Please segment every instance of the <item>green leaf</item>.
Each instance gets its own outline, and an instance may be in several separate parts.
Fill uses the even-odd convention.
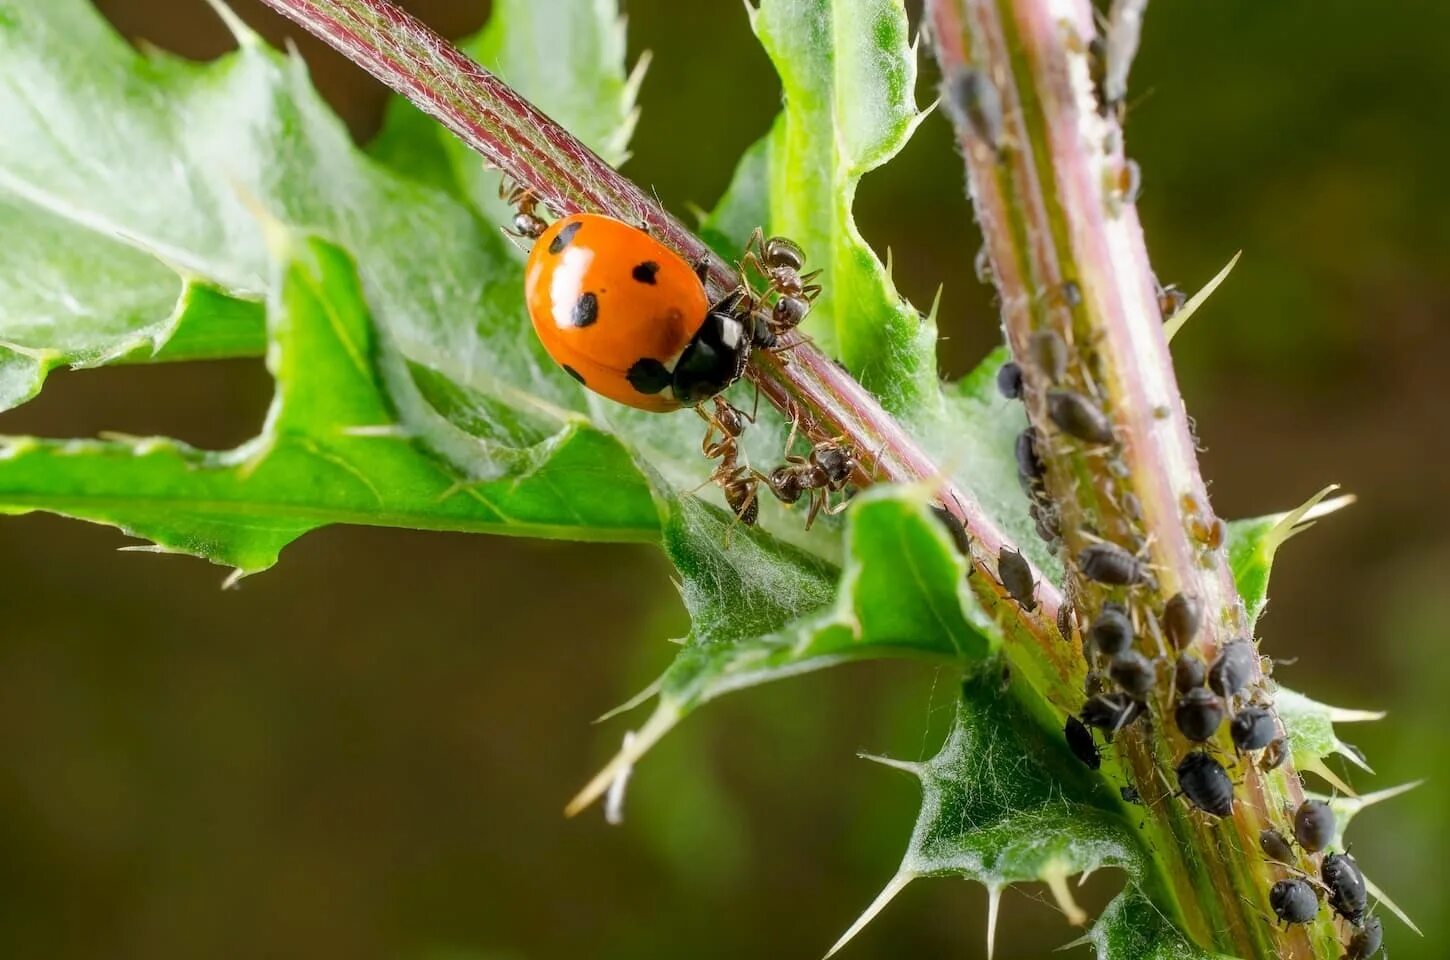
[[[1157,905],[1131,886],[1113,900],[1100,916],[1085,939],[1095,947],[1098,960],[1232,960],[1227,956],[1207,952],[1189,942],[1176,927],[1167,920]]]
[[[616,0],[496,0],[488,23],[480,33],[460,44],[463,51],[501,78],[612,165],[623,164],[638,115],[636,100],[648,58],[642,58],[633,72],[626,71],[625,25]],[[498,196],[499,179],[467,146],[406,100],[394,97],[388,105],[385,124],[369,152],[399,173],[436,186],[474,205],[490,222],[507,223],[511,212]]]
[[[1358,749],[1340,739],[1334,724],[1380,720],[1386,715],[1381,712],[1338,708],[1317,702],[1281,686],[1275,696],[1274,705],[1286,732],[1294,765],[1299,771],[1317,773],[1336,788],[1352,795],[1354,791],[1324,762],[1331,756],[1338,755],[1366,772],[1372,772]]]
[[[664,547],[683,578],[682,592],[693,626],[680,654],[653,688],[659,699],[654,712],[631,741],[570,805],[571,812],[584,808],[690,711],[722,694],[847,661],[887,656],[925,657],[963,664],[979,663],[999,647],[999,634],[965,583],[967,565],[928,508],[929,492],[920,487],[881,487],[860,495],[849,509],[844,564],[839,572],[761,533],[741,529],[720,511],[685,500],[666,521]]]
[[[1303,504],[1293,510],[1263,517],[1236,521],[1228,524],[1228,551],[1231,568],[1250,623],[1256,623],[1267,603],[1268,580],[1276,552],[1287,540],[1312,526],[1314,522],[1353,503],[1353,496],[1341,496],[1329,501],[1324,498],[1337,489],[1338,485],[1330,485],[1321,490]]]
[[[994,939],[1001,891],[1010,884],[1044,882],[1069,920],[1080,924],[1087,919],[1070,894],[1067,878],[1108,866],[1128,870],[1129,883],[1084,939],[1097,947],[1099,957],[1114,960],[1206,957],[1190,945],[1143,892],[1150,862],[1115,790],[1071,755],[1057,730],[1048,731],[1024,706],[1018,690],[1003,681],[1002,664],[989,660],[964,681],[952,730],[936,755],[923,763],[871,758],[914,775],[922,787],[921,811],[898,872],[831,950],[833,954],[861,931],[912,879],[959,876],[984,884],[989,892],[988,939]]]
[[[379,348],[352,264],[341,251],[321,241],[289,239],[272,285],[273,346],[267,357],[278,387],[263,434],[234,451],[208,452],[160,437],[105,441],[50,441],[22,438],[6,441],[0,456],[0,513],[23,513],[38,509],[112,525],[156,544],[162,551],[191,553],[249,574],[272,565],[282,547],[310,529],[341,522],[548,536],[589,531],[611,539],[653,539],[658,517],[637,505],[652,502],[628,454],[615,440],[579,423],[554,440],[533,473],[500,481],[461,485],[443,465],[420,449],[396,420],[377,367]],[[571,517],[562,529],[557,517]]]
[[[810,269],[820,268],[823,290],[807,321],[807,329],[895,414],[914,420],[931,418],[939,412],[935,353],[936,329],[896,292],[888,272],[858,231],[851,211],[860,177],[900,152],[922,117],[915,104],[916,50],[908,38],[908,20],[901,0],[763,0],[750,10],[753,27],[781,78],[786,106],[770,133],[770,231],[791,237],[807,251]]]
[[[445,195],[389,172],[360,154],[309,85],[300,61],[280,56],[243,31],[238,52],[206,66],[130,48],[84,0],[0,1],[0,84],[0,195],[19,209],[7,226],[33,233],[42,243],[8,245],[0,255],[0,273],[12,287],[31,283],[39,294],[11,299],[0,316],[0,341],[18,345],[0,361],[13,400],[32,392],[44,370],[71,359],[136,359],[161,344],[160,357],[179,359],[260,349],[259,302],[268,292],[269,262],[261,225],[264,218],[299,225],[339,243],[356,258],[373,317],[406,362],[386,367],[391,392],[409,427],[473,480],[499,481],[544,470],[540,457],[568,451],[576,467],[590,451],[602,457],[588,469],[614,477],[621,464],[617,446],[576,441],[584,410],[601,408],[553,364],[527,329],[516,256],[495,227]],[[586,522],[590,507],[556,496],[557,515],[527,517],[561,534],[590,539],[613,535]],[[638,537],[633,518],[655,514],[648,486],[638,472],[615,493],[638,498],[622,512],[631,519],[620,535]],[[655,447],[685,462],[694,443],[679,426],[651,438]],[[70,303],[69,283],[86,295],[70,316],[45,322],[44,301]]]

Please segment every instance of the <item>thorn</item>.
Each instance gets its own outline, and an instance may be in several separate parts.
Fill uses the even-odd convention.
[[[856,757],[881,764],[892,768],[904,771],[920,778],[924,768],[922,764],[915,762],[896,759],[862,752],[858,752]]]
[[[1374,771],[1358,748],[1335,737],[1334,744],[1336,753],[1350,763],[1373,776]]]
[[[236,40],[239,46],[244,47],[254,45],[257,39],[257,34],[222,0],[205,0]]]
[[[1299,770],[1312,772],[1317,774],[1335,788],[1351,797],[1358,797],[1357,793],[1325,764],[1321,758],[1315,757],[1311,761],[1298,763]]]
[[[186,555],[185,551],[167,547],[152,542],[147,544],[136,544],[118,547],[116,552],[134,552],[170,555]]]
[[[1302,522],[1311,519],[1310,515],[1321,502],[1331,493],[1339,489],[1339,484],[1330,484],[1315,494],[1297,508],[1279,516],[1276,523],[1265,535],[1259,546],[1260,553],[1264,556],[1272,558],[1279,547],[1297,532],[1297,528]],[[1316,517],[1324,514],[1315,514]]]
[[[938,312],[944,288],[944,283],[939,283],[934,296],[933,301],[927,316],[927,321],[935,326],[937,320]]]
[[[1067,867],[1059,862],[1054,862],[1045,869],[1041,876],[1056,900],[1059,908],[1072,926],[1082,926],[1088,919],[1087,915],[1076,902],[1066,881],[1068,874]]]
[[[564,812],[566,817],[573,817],[591,804],[605,792],[620,773],[633,765],[678,722],[682,715],[681,709],[673,704],[662,702],[635,735],[577,795],[566,806]]]
[[[1335,723],[1369,722],[1384,719],[1387,715],[1387,711],[1373,711],[1331,707],[1327,707],[1329,719]]]
[[[223,581],[221,590],[231,590],[236,588],[240,582],[248,573],[239,567],[234,569]]]
[[[915,875],[907,872],[899,872],[890,879],[883,889],[825,955],[824,960],[828,960],[843,948],[901,892],[911,880],[915,879]]]
[[[1190,318],[1227,277],[1243,254],[1241,249],[1231,259],[1224,268],[1187,301],[1174,315],[1165,322],[1165,337],[1170,342]]]
[[[1417,780],[1357,797],[1345,797],[1325,798],[1334,810],[1342,834],[1351,820],[1366,808],[1401,795],[1421,785],[1425,781]]]
[[[1054,952],[1061,952],[1078,947],[1083,946],[1090,945],[1094,943],[1093,931],[1088,931],[1079,937],[1054,949]]]
[[[1384,894],[1382,890],[1365,876],[1366,890],[1418,935],[1424,937],[1423,933],[1404,911]]]
[[[612,708],[594,720],[594,724],[601,723],[632,710],[658,694],[662,686],[662,676],[652,682],[643,689],[622,703]]]
[[[1001,898],[1001,886],[991,886],[988,890],[989,896],[987,929],[986,933],[987,939],[987,960],[993,960],[995,945],[995,938]]]
[[[623,806],[626,789],[633,767],[625,766],[617,772],[606,793],[604,813],[606,822],[613,827],[623,823]],[[621,752],[629,752],[636,738],[632,731],[626,731],[623,738]]]
[[[1408,792],[1422,785],[1426,781],[1422,779],[1409,782],[1354,798],[1356,805],[1360,809],[1388,800]]]

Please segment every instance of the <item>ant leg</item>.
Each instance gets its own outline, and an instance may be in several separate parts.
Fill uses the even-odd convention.
[[[821,509],[824,499],[827,495],[825,491],[817,490],[811,491],[811,500],[810,507],[805,525],[805,529],[809,531]]]
[[[710,254],[704,253],[690,263],[693,272],[702,284],[706,282],[708,277],[710,262]]]

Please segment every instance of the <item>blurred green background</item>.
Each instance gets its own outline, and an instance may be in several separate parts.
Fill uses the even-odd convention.
[[[918,665],[860,665],[733,696],[692,718],[636,771],[624,826],[561,818],[561,804],[612,750],[629,721],[589,722],[654,677],[686,625],[662,559],[651,549],[354,529],[309,534],[274,570],[221,593],[222,571],[195,560],[117,553],[125,538],[110,530],[38,516],[0,521],[0,952],[17,958],[388,957],[406,960],[818,957],[894,870],[916,807],[911,780],[854,758],[858,750],[916,758],[931,753],[948,711],[950,679]],[[1443,646],[1450,617],[1450,405],[1444,398],[1450,343],[1450,189],[1442,173],[1450,147],[1450,6],[1431,0],[1369,6],[1355,0],[1154,4],[1134,78],[1127,143],[1145,174],[1141,208],[1159,276],[1193,290],[1242,248],[1238,271],[1174,345],[1218,512],[1234,518],[1290,507],[1332,480],[1361,498],[1281,553],[1262,634],[1285,682],[1338,705],[1390,709],[1388,722],[1349,730],[1381,775],[1353,779],[1364,790],[1427,777],[1426,788],[1364,815],[1352,832],[1355,856],[1427,929],[1424,941],[1386,920],[1395,960],[1444,956],[1447,740],[1441,730],[1450,665]],[[677,211],[714,202],[742,149],[767,128],[779,91],[737,0],[628,0],[632,51],[654,51],[630,173]],[[945,120],[932,118],[900,158],[864,182],[858,211],[866,237],[893,252],[900,287],[922,306],[943,282],[944,371],[964,373],[998,338],[988,292],[971,277],[976,238]],[[260,361],[60,374],[32,405],[0,417],[0,431],[68,435],[166,432],[211,447],[239,442],[258,428],[271,388]],[[849,948],[851,958],[982,956],[985,892],[962,881],[914,885]],[[201,0],[108,0],[100,5],[126,35],[199,58],[222,53],[229,38]],[[359,138],[374,132],[385,92],[364,75],[249,0],[237,10],[273,40],[294,39]],[[1006,895],[998,957],[1038,957],[1076,936],[1031,890]],[[406,5],[451,37],[476,30],[488,12],[482,0],[416,0]],[[1100,905],[1117,879],[1091,882],[1086,899]]]

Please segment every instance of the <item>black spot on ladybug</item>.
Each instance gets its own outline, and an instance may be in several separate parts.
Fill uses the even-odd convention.
[[[656,281],[655,277],[660,268],[659,264],[653,261],[644,261],[634,267],[631,274],[634,280],[641,283],[651,285],[655,285]]]
[[[583,224],[576,221],[566,225],[557,233],[548,246],[548,253],[558,255],[562,250],[570,244]]]
[[[579,297],[574,305],[571,315],[571,325],[577,328],[587,327],[595,323],[598,318],[598,298],[593,292],[586,292]]]
[[[577,371],[566,364],[561,366],[564,371],[581,385],[586,383],[584,377]]]
[[[645,394],[657,394],[670,385],[672,381],[672,374],[660,361],[652,358],[642,358],[632,365],[626,375],[628,382],[639,392]]]

